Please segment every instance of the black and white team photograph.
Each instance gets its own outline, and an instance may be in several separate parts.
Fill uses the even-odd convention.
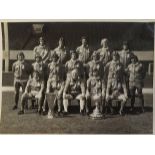
[[[0,134],[99,134],[153,134],[153,102],[154,46],[154,23],[144,22],[113,22],[95,21],[87,22],[81,21],[33,22],[8,22],[1,22],[2,40],[2,51],[3,55],[2,60],[2,94],[1,113]]]

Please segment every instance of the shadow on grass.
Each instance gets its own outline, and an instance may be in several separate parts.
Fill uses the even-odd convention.
[[[131,111],[130,107],[126,107],[125,112],[127,113],[125,114],[136,115],[141,115],[139,114],[143,113],[141,109],[141,107],[136,107],[132,110],[134,111]],[[151,112],[149,113],[153,112],[153,107],[146,106],[145,108],[144,106],[144,113]]]

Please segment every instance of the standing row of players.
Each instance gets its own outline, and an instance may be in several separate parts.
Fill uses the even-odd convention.
[[[128,98],[131,97],[131,110],[134,110],[135,94],[137,92],[142,112],[144,111],[144,100],[142,90],[143,87],[144,73],[143,65],[139,61],[137,57],[129,50],[127,41],[123,42],[122,50],[118,52],[110,50],[108,43],[108,39],[105,38],[101,40],[101,48],[95,51],[91,52],[84,36],[81,40],[82,44],[75,50],[68,52],[65,46],[64,38],[59,38],[58,47],[51,51],[46,46],[44,38],[40,36],[39,41],[39,45],[34,48],[35,62],[30,65],[25,61],[23,52],[19,52],[17,56],[17,61],[13,64],[12,69],[14,73],[15,101],[14,110],[18,108],[19,93],[20,87],[22,87],[21,108],[18,114],[24,114],[28,99],[37,100],[38,104],[38,110],[39,114],[46,114],[48,109],[48,118],[53,117],[54,110],[53,101],[48,101],[46,94],[54,93],[56,97],[55,96],[57,107],[57,115],[64,115],[68,114],[68,106],[71,100],[75,99],[79,100],[80,106],[80,114],[84,115],[85,113],[90,114],[91,109],[88,103],[94,103],[101,113],[105,113],[109,109],[111,113],[114,113],[114,109],[112,103],[113,100],[117,100],[121,102],[119,113],[121,116],[124,112],[124,108]]]

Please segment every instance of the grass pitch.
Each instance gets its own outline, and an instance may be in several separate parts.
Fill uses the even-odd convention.
[[[82,117],[77,113],[73,113],[68,116],[69,117],[59,118],[55,118],[51,120],[47,120],[47,116],[40,116],[37,114],[32,110],[28,110],[25,115],[20,115],[20,117],[17,113],[19,109],[14,111],[12,109],[14,102],[14,96],[13,92],[3,92],[2,95],[2,114],[0,128],[0,133],[10,134],[67,134],[151,134],[153,131],[153,95],[151,94],[144,95],[145,103],[145,108],[146,112],[141,114],[140,113],[132,114],[129,113],[122,117],[118,115],[112,115],[114,116],[107,115],[105,119],[99,120],[92,120],[90,119],[86,116]],[[138,106],[137,102],[136,101],[136,106]],[[128,108],[129,104],[127,104]]]

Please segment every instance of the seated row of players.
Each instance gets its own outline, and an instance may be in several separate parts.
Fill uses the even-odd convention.
[[[46,107],[48,103],[48,118],[52,117],[54,113],[54,106],[57,102],[57,109],[58,115],[61,115],[63,108],[63,114],[68,114],[68,109],[69,101],[75,99],[80,100],[80,113],[83,115],[85,111],[88,113],[90,112],[90,108],[88,104],[90,99],[95,104],[97,109],[102,113],[106,111],[109,106],[112,114],[113,112],[112,101],[115,99],[121,101],[121,106],[119,110],[119,114],[122,115],[125,104],[130,94],[131,98],[131,108],[133,111],[135,99],[135,93],[137,89],[137,91],[139,100],[141,104],[142,111],[144,111],[144,101],[142,92],[144,75],[144,70],[142,64],[138,60],[138,59],[128,48],[127,42],[123,42],[123,50],[120,52],[110,51],[107,39],[101,39],[101,46],[103,47],[96,51],[91,54],[85,37],[82,38],[82,45],[78,47],[76,51],[67,52],[65,48],[64,39],[60,38],[58,47],[50,52],[46,46],[43,38],[41,37],[39,41],[40,44],[34,48],[35,58],[35,62],[30,66],[24,59],[24,55],[21,51],[17,56],[17,61],[13,65],[12,69],[14,73],[15,99],[15,105],[12,109],[17,109],[19,97],[19,90],[22,86],[21,109],[17,114],[24,114],[24,109],[28,99],[37,99],[38,103],[38,113],[46,112]],[[54,93],[56,97],[54,101],[49,102],[47,98],[49,93]]]

